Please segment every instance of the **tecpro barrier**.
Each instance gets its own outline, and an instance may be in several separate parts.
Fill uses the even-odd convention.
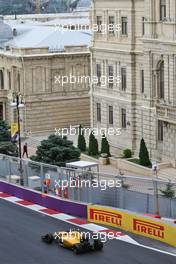
[[[49,195],[44,195],[44,196],[39,192],[35,191],[22,187],[12,184],[7,183],[3,181],[0,181],[0,191],[3,192],[13,195],[16,197],[29,201],[51,209],[61,211],[68,214],[84,218],[87,218],[87,204],[74,202],[69,200],[57,198],[58,197],[53,197]]]
[[[88,221],[109,226],[118,228],[140,235],[161,241],[170,245],[176,247],[176,225],[162,222],[163,221],[150,217],[137,214],[124,210],[116,209],[95,205],[88,205]]]

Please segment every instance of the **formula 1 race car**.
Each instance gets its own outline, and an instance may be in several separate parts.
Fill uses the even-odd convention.
[[[68,231],[56,232],[53,234],[49,233],[43,236],[42,237],[42,241],[48,244],[52,244],[52,242],[56,242],[59,246],[70,249],[76,254],[93,251],[99,251],[103,249],[103,242],[98,238],[92,238],[85,236],[85,234],[80,232],[79,230],[75,231],[76,230],[72,230]]]

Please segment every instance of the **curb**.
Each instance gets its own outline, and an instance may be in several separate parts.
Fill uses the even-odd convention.
[[[3,192],[0,192],[0,199],[2,199],[10,202],[19,206],[21,206],[37,212],[51,217],[58,220],[68,223],[95,233],[102,233],[110,237],[114,237],[111,239],[115,239],[123,241],[129,243],[137,245],[139,245],[139,243],[137,242],[129,236],[119,231],[106,228],[102,226],[96,224],[90,223],[87,222],[87,220],[79,218],[63,213],[61,212],[63,211],[58,211],[51,209],[42,206],[26,200],[23,200],[19,198]]]

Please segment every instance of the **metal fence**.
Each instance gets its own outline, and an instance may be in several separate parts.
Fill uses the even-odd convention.
[[[98,173],[94,171],[82,171],[69,168],[63,168],[47,164],[39,163],[24,159],[21,160],[22,171],[20,171],[20,159],[4,155],[0,155],[0,179],[13,183],[20,184],[22,178],[25,186],[36,190],[43,191],[47,190],[50,194],[74,200],[103,205],[121,208],[143,213],[155,213],[158,205],[160,210],[160,215],[164,217],[176,217],[176,198],[167,198],[162,195],[161,190],[165,190],[168,183],[167,181],[162,181],[156,178],[137,177],[125,175],[122,173],[115,175],[102,173]],[[173,182],[173,187],[176,191],[176,183]],[[49,178],[49,184],[47,188],[46,182]]]

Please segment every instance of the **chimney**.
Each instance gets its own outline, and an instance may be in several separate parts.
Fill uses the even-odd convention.
[[[15,27],[13,30],[13,36],[17,36],[17,29]]]

